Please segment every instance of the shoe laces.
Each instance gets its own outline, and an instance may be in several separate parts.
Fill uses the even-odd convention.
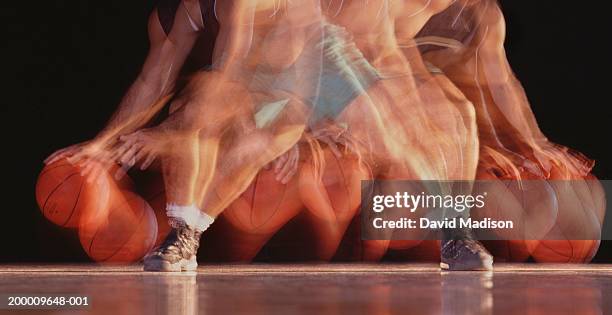
[[[458,245],[462,245],[467,249],[473,254],[477,254],[483,251],[484,249],[481,244],[481,243],[473,239],[466,239],[464,240],[460,240],[456,241],[462,243]]]
[[[173,229],[166,239],[159,248],[158,251],[163,254],[180,255],[190,252],[195,252],[196,247],[197,239],[195,238],[197,233],[187,227],[182,227]]]
[[[457,256],[463,247],[473,254],[477,254],[485,250],[481,243],[476,240],[473,233],[470,229],[460,229],[455,231],[455,232],[451,239],[449,239],[444,242],[441,250],[450,254],[453,256]]]

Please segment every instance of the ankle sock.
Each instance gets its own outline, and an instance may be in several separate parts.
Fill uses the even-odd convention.
[[[169,223],[173,228],[177,228],[182,225],[186,225],[198,231],[203,232],[214,222],[214,218],[210,216],[202,211],[194,204],[186,206],[179,205],[171,203],[166,205],[166,213],[169,219]]]

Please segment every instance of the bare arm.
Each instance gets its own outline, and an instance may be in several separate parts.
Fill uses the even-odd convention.
[[[503,15],[499,7],[492,1],[484,0],[481,8],[475,8],[481,10],[474,36],[468,45],[458,53],[450,49],[440,50],[425,54],[425,59],[442,69],[451,81],[456,84],[471,102],[475,105],[480,135],[483,140],[490,145],[505,146],[533,147],[546,138],[539,129],[523,88],[513,73],[508,62],[504,48],[505,34],[506,30]]]
[[[94,140],[70,146],[55,152],[44,161],[48,164],[63,158],[70,158],[75,163],[85,159],[84,165],[89,160],[108,160],[107,148],[115,143],[119,136],[130,133],[146,124],[161,107],[173,88],[180,70],[184,63],[198,35],[198,25],[201,29],[204,22],[199,19],[192,18],[188,12],[200,12],[198,1],[190,0],[183,0],[177,10],[172,29],[167,36],[164,31],[158,17],[157,9],[149,17],[148,30],[150,41],[150,50],[140,73],[124,97],[107,125]]]
[[[232,99],[246,90],[243,79],[250,76],[251,71],[246,68],[245,60],[251,48],[253,31],[253,20],[255,12],[254,2],[245,0],[217,2],[216,11],[220,26],[215,46],[215,53],[213,57],[213,70],[199,73],[191,77],[181,96],[176,100],[175,109],[160,125],[158,129],[173,132],[190,132],[202,128],[203,124],[214,125],[207,103],[222,101],[218,98],[227,98],[233,100],[225,102],[234,103],[246,102],[245,100],[237,99]],[[228,106],[226,116],[232,116]]]
[[[157,9],[152,13],[149,19],[148,30],[151,47],[141,72],[127,92],[107,125],[96,138],[104,140],[115,138],[120,135],[132,132],[146,124],[153,115],[158,111],[164,97],[171,93],[179,73],[198,36],[198,30],[194,28],[193,20],[198,24],[202,22],[191,15],[200,12],[197,2],[183,1],[178,7],[171,32],[166,35],[158,18]]]

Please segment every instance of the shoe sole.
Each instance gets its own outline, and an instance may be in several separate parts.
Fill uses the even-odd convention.
[[[144,271],[159,272],[174,272],[189,271],[193,271],[197,270],[198,265],[195,256],[191,259],[187,260],[188,259],[183,259],[178,262],[174,263],[169,263],[168,261],[160,260],[152,260],[144,262]]]

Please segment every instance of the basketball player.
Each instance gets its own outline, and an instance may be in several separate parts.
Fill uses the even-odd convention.
[[[211,81],[221,82],[222,83],[226,83],[223,81],[227,79],[228,78],[218,77],[216,78],[217,80],[203,79],[202,83],[200,84],[207,87],[212,84]],[[130,151],[124,152],[123,152],[127,150],[123,150],[121,156],[121,158],[124,162],[128,162],[132,159],[128,159],[130,156],[130,154],[124,154]],[[187,209],[183,208],[186,207],[182,205],[175,208],[177,210],[174,212],[185,212],[193,210],[194,209]],[[211,219],[204,216],[198,218],[194,221],[211,221]],[[129,148],[133,147],[133,143],[129,143],[130,139],[128,136],[127,138],[124,138],[124,142],[129,144],[126,146]],[[475,252],[471,251],[474,255],[476,257],[482,257],[481,252]],[[461,244],[466,243],[464,242],[455,242],[452,244],[457,244],[457,246],[462,246]],[[222,210],[224,206],[217,206],[211,208],[217,208]],[[257,166],[252,168],[255,170],[260,169],[258,168],[262,166]],[[294,136],[292,141],[286,141],[289,143],[295,141],[295,136]],[[149,159],[146,159],[144,165],[148,164]],[[277,152],[273,154],[270,154],[270,156],[276,155],[279,153]],[[240,88],[240,86],[238,86],[232,85],[232,87]],[[230,195],[232,194],[236,194],[235,190],[234,192],[230,193]],[[211,89],[204,89],[204,91],[208,91]],[[286,144],[283,144],[282,147],[286,147]],[[263,160],[268,160],[271,158],[267,157],[269,158],[267,158]],[[185,265],[186,269],[190,266]],[[240,191],[240,189],[235,189],[236,191]],[[143,134],[139,134],[136,136],[140,136]],[[134,139],[135,136],[134,136],[130,138]],[[244,176],[247,178],[250,176]],[[191,198],[187,198],[188,201]],[[231,197],[227,199],[231,200]],[[466,253],[469,251],[463,251]],[[263,163],[264,162],[260,162],[259,164]],[[132,141],[136,141],[137,140],[132,140]],[[232,56],[230,56],[230,60]],[[299,127],[298,130],[295,131],[299,131]],[[389,139],[385,139],[385,141],[387,140]],[[215,146],[214,143],[213,146]],[[252,170],[251,173],[253,172]],[[226,202],[228,201],[223,201]],[[200,223],[195,223],[198,224]],[[160,256],[162,255],[157,255]]]
[[[412,143],[401,143],[399,153],[385,151],[387,157],[410,155],[405,164],[401,162],[401,158],[392,159],[389,170],[376,175],[380,178],[399,179],[471,180],[475,177],[478,156],[478,142],[473,104],[457,90],[442,89],[429,72],[416,45],[404,45],[411,42],[434,15],[447,9],[454,1],[437,0],[431,1],[326,1],[328,18],[336,23],[346,27],[351,33],[356,44],[380,74],[383,93],[394,95],[395,105],[393,112],[411,123],[406,128],[403,138],[414,139]],[[492,257],[480,243],[473,238],[471,230],[445,230],[441,253],[441,268],[456,270],[492,269]],[[390,244],[379,243],[381,255],[385,252],[384,247]],[[386,118],[387,126],[393,126],[392,118]],[[401,165],[419,165],[406,168],[408,172],[402,170]],[[381,137],[392,138],[382,133]]]
[[[207,227],[212,221],[212,217],[217,215],[227,206],[227,202],[232,201],[231,197],[224,197],[225,200],[219,200],[218,196],[216,201],[214,197],[210,198],[198,198],[203,199],[214,200],[213,202],[208,201],[209,204],[207,213],[212,214],[212,216],[203,215],[198,209],[188,203],[195,198],[192,196],[187,196],[185,200],[179,203],[173,207],[171,204],[169,207],[169,214],[177,214],[171,217],[181,218],[183,222],[177,223],[177,232],[174,238],[169,238],[170,242],[161,248],[158,252],[151,256],[150,262],[156,261],[156,263],[150,263],[149,266],[153,266],[152,269],[173,269],[177,267],[186,268],[192,268],[195,261],[195,250],[197,250],[197,241],[191,242],[193,240],[199,238],[199,233]],[[241,95],[240,93],[240,89],[245,87],[230,81],[227,77],[219,76],[211,76],[207,78],[201,78],[201,80],[195,80],[192,82],[198,82],[191,87],[199,89],[201,86],[203,91],[209,92],[215,88],[220,89],[223,96],[227,95],[228,87],[234,89],[239,92],[237,94],[248,98],[248,91]],[[240,181],[244,184],[249,182],[253,175],[252,174],[262,167],[266,163],[280,153],[287,151],[297,140],[297,136],[295,135],[301,134],[302,130],[298,127],[293,127],[296,129],[291,131],[290,140],[285,140],[278,146],[285,149],[277,149],[272,152],[268,152],[268,155],[253,165],[247,174],[240,176]],[[142,140],[144,132],[138,132],[130,136],[122,138],[123,144],[127,144],[120,146],[119,150],[120,154],[118,155],[122,161],[128,163],[138,156],[136,151],[138,150],[133,148],[135,143]],[[206,192],[206,188],[202,188],[210,185],[210,181],[215,180],[211,178],[208,178],[203,180],[199,179],[201,188],[195,189],[188,189],[188,191],[193,191],[197,190]],[[228,60],[232,60],[232,62],[236,62],[233,54],[236,50],[231,51],[236,48],[239,52],[241,48],[230,47],[230,54],[222,57]],[[211,153],[211,155],[204,154],[205,158],[217,156],[215,150],[218,150],[219,145],[215,143],[206,143],[214,148]],[[392,138],[390,139],[383,134],[382,138],[373,140],[370,144],[375,144],[382,141],[389,141],[393,142]],[[233,187],[233,191],[228,192],[227,195],[234,195],[240,192],[241,188],[240,187]],[[232,8],[227,8],[228,20],[231,21],[232,15],[237,11],[232,11]],[[475,252],[471,251],[461,251],[465,253],[471,252],[474,257],[482,257],[481,252]],[[143,167],[150,163],[150,157],[155,157],[155,155],[145,156],[145,161]],[[184,240],[190,240],[186,243],[191,243],[196,245],[192,246],[194,248],[189,248],[190,246],[184,246]],[[274,5],[271,11],[262,10],[267,13],[272,13],[278,10]],[[232,72],[231,70],[223,69],[222,73],[225,75]],[[210,170],[217,166],[207,166],[209,170],[205,176],[209,176]],[[208,141],[218,142],[219,138],[205,139]],[[186,185],[167,185],[167,187],[184,187]],[[66,155],[68,151],[64,151],[54,157]],[[218,132],[209,126],[207,127],[207,132],[212,132],[211,130]],[[466,242],[455,242],[456,246],[461,246]],[[191,90],[192,94],[200,93],[200,90]],[[299,126],[301,122],[292,122],[295,126]],[[448,174],[444,174],[443,176],[437,178],[448,178]],[[184,190],[181,192],[177,192],[177,196],[181,194],[185,195]],[[219,187],[227,187],[220,184],[212,186]],[[419,172],[426,171],[425,169],[415,169]],[[347,121],[351,121],[350,114],[344,116],[348,116]],[[190,183],[198,182],[198,180],[189,180]],[[183,104],[182,108],[188,108],[187,104]],[[194,167],[187,167],[187,169],[191,169],[191,174]],[[196,113],[201,109],[196,106]],[[238,43],[244,43],[244,41],[237,40]],[[168,125],[172,125],[172,121],[170,119]],[[183,163],[171,163],[176,165],[180,165]],[[177,261],[173,261],[175,257],[179,257]],[[400,82],[397,84],[406,84],[406,82]],[[125,133],[126,127],[122,126],[123,130]],[[97,151],[94,145],[92,151]],[[351,125],[358,125],[354,121]],[[238,100],[234,98],[232,101],[236,102]],[[356,119],[363,121],[363,117],[361,118]],[[386,148],[392,147],[387,144]],[[144,138],[148,137],[150,135],[145,135]],[[241,166],[241,171],[245,170]],[[482,260],[478,262],[482,265]],[[187,7],[184,8],[188,13]],[[379,67],[385,65],[376,65]],[[233,166],[235,170],[238,167]],[[456,169],[462,169],[460,166]],[[395,67],[394,64],[390,69]],[[387,151],[381,151],[383,152],[390,153]],[[181,224],[187,223],[186,226]],[[301,52],[296,55],[303,54]],[[185,253],[183,253],[183,249],[185,249]],[[117,156],[117,152],[115,155],[110,156]],[[175,199],[180,199],[180,196]],[[232,66],[230,63],[228,67]],[[342,111],[343,107],[339,109]],[[154,141],[158,143],[161,141]],[[227,24],[231,25],[231,22]],[[243,25],[242,23],[237,25]],[[227,39],[232,37],[226,37]],[[375,75],[371,76],[375,78]],[[368,86],[368,83],[364,84]],[[228,86],[222,86],[226,84]],[[398,109],[397,107],[392,109]],[[397,121],[396,124],[400,124]],[[189,145],[184,147],[190,147]],[[402,69],[401,71],[406,71]],[[180,109],[178,111],[180,114]],[[204,127],[199,126],[200,128]],[[366,65],[365,69],[367,69]],[[370,70],[366,70],[366,72]]]
[[[167,183],[166,187],[182,187],[175,192],[177,204],[169,204],[169,217],[183,219],[175,224],[179,237],[173,238],[144,261],[147,269],[158,270],[191,269],[195,264],[195,255],[189,251],[190,256],[183,255],[181,237],[192,240],[211,223],[246,186],[263,165],[295,144],[307,125],[316,128],[319,122],[331,119],[349,126],[349,132],[363,143],[357,149],[359,155],[372,158],[371,165],[379,167],[376,173],[387,178],[462,178],[467,169],[457,162],[459,156],[464,156],[464,137],[469,137],[458,123],[460,115],[449,103],[427,104],[416,102],[419,106],[405,106],[407,99],[414,100],[418,95],[400,92],[413,83],[409,69],[393,69],[401,66],[401,54],[394,52],[400,63],[369,63],[350,41],[346,31],[323,20],[317,3],[310,1],[287,3],[285,8],[278,8],[274,2],[259,1],[254,9],[224,4],[216,7],[217,19],[227,19],[229,27],[225,49],[220,51],[218,72],[207,73],[193,81],[186,95],[191,102],[185,103],[177,113],[189,113],[179,120],[180,124],[209,115],[214,121],[195,121],[199,138],[186,137],[189,142],[195,140],[202,148],[199,159],[184,163],[195,144],[179,143],[176,137],[167,145],[189,150],[178,155],[182,162],[171,161],[172,170],[185,165],[182,176],[174,174],[164,178],[186,180],[182,183]],[[454,256],[452,263],[459,262],[467,265],[456,269],[471,269],[490,268],[490,262],[482,262],[483,254],[466,247],[463,256]],[[270,106],[287,106],[279,116],[270,118],[273,125],[253,128],[245,117],[254,117]],[[220,131],[230,125],[238,127],[240,136],[230,147],[224,147],[219,135]],[[130,152],[141,135],[124,137],[122,160],[141,151]],[[389,66],[388,72],[407,73],[398,79],[380,79],[379,68]],[[288,42],[294,50],[286,52],[273,49]],[[384,21],[380,26],[390,38],[394,36]],[[320,82],[333,83],[337,90],[328,90]],[[254,99],[265,104],[255,111],[256,104],[249,104]],[[244,156],[254,157],[253,152],[257,152],[256,159],[245,162]],[[237,81],[249,76],[253,79],[248,83]],[[205,211],[205,217],[195,205],[196,201]],[[172,126],[173,120],[167,120],[162,127]],[[421,129],[408,124],[408,117]],[[199,169],[199,174],[193,179],[193,169]],[[458,242],[456,247],[465,247],[466,242]],[[248,46],[261,41],[261,46]],[[441,113],[442,121],[433,112]],[[402,152],[410,147],[410,154]],[[232,27],[242,31],[234,33]],[[246,55],[246,61],[239,59]],[[241,108],[235,107],[241,101]]]
[[[93,140],[66,148],[55,153],[47,159],[45,163],[51,163],[62,158],[69,157],[72,162],[82,165],[84,174],[93,179],[103,170],[90,161],[102,162],[109,164],[118,161],[131,166],[136,162],[133,155],[129,158],[123,155],[134,153],[132,150],[118,155],[110,153],[109,148],[118,144],[117,139],[122,135],[143,136],[147,132],[141,129],[159,109],[154,107],[168,100],[166,96],[175,89],[181,71],[190,71],[189,66],[198,70],[210,63],[211,45],[215,40],[218,30],[217,11],[226,12],[228,7],[215,6],[213,1],[195,1],[165,0],[160,2],[157,8],[150,17],[148,26],[151,48],[141,73],[129,90],[105,129]],[[182,259],[181,255],[186,256],[194,262],[200,233],[206,228],[211,217],[194,212],[195,208],[185,204],[191,211],[188,223],[203,222],[198,229],[176,229],[170,238],[177,242],[182,242],[184,248],[165,246],[169,252],[178,250],[185,253],[176,256],[178,260]],[[296,169],[298,152],[295,147],[288,150],[277,159],[274,169],[277,174],[277,180],[286,183],[292,176]],[[180,198],[186,193],[173,191],[172,187],[177,187],[177,183],[167,183],[166,187],[173,203],[169,204],[168,215],[185,215],[185,208],[176,207],[175,204],[184,204]],[[141,168],[146,169],[156,157],[151,155],[141,163]],[[169,110],[174,113],[184,104],[175,101]],[[119,149],[133,146],[127,141]],[[165,173],[176,172],[170,167],[166,167]],[[223,36],[227,36],[230,31],[226,26]],[[192,174],[194,170],[181,164]],[[178,163],[163,163],[174,165]],[[223,48],[218,49],[223,52]]]
[[[532,217],[528,221],[539,234],[525,235],[522,239],[539,239],[543,240],[572,238],[599,241],[605,208],[598,202],[604,198],[598,182],[590,172],[595,162],[577,152],[549,141],[539,128],[523,88],[513,73],[505,54],[504,45],[506,29],[503,14],[496,1],[488,0],[459,0],[430,20],[417,36],[417,41],[425,59],[438,69],[436,77],[451,81],[475,106],[481,148],[477,178],[491,180],[536,180],[551,187],[551,193],[541,194],[559,207],[550,211],[536,210],[528,214],[528,203],[505,212],[521,212],[515,216]],[[535,220],[539,213],[554,213],[558,214]]]

